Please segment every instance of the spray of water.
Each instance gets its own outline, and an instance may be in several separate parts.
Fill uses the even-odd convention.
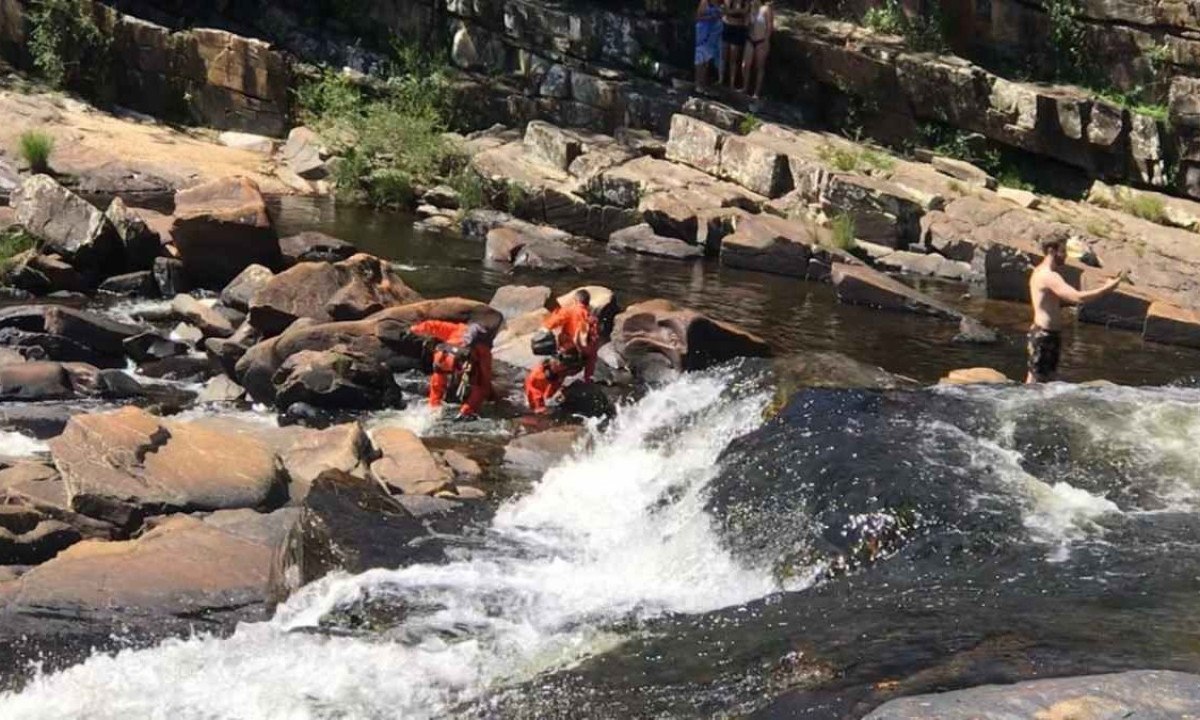
[[[587,451],[552,468],[529,494],[500,508],[484,542],[447,563],[328,577],[303,589],[278,610],[273,621],[240,626],[231,637],[171,640],[149,650],[97,656],[58,674],[37,676],[21,693],[0,696],[0,717],[12,720],[52,718],[212,718],[437,717],[488,691],[576,661],[617,644],[630,623],[668,612],[700,612],[761,597],[776,588],[768,570],[740,567],[721,545],[702,504],[720,452],[734,438],[760,424],[765,395],[738,390],[716,375],[686,377],[656,391],[621,413]],[[306,631],[334,611],[368,596],[408,610],[399,628],[374,638],[329,636]]]

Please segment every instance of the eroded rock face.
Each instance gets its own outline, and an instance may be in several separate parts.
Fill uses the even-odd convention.
[[[443,554],[439,545],[425,541],[428,534],[423,524],[386,492],[379,483],[338,470],[326,470],[316,478],[300,510],[299,520],[291,531],[272,571],[270,592],[274,600],[281,601],[298,588],[335,570],[357,574],[376,567],[394,568],[413,562],[437,560]]]
[[[633,371],[649,379],[658,379],[665,373],[703,369],[736,357],[764,357],[770,355],[770,348],[765,341],[730,324],[715,321],[695,311],[678,306],[668,300],[658,299],[632,305],[616,317],[612,337],[615,350]]]
[[[119,251],[119,239],[112,226],[100,211],[59,184],[47,175],[35,175],[26,179],[11,200],[16,212],[16,220],[30,233],[41,240],[43,252],[58,254],[77,268],[96,270],[113,265]]]
[[[269,279],[254,295],[249,303],[249,322],[267,337],[277,335],[299,318],[310,318],[319,322],[338,320],[357,320],[389,307],[420,301],[420,296],[412,290],[393,272],[385,261],[367,254],[358,254],[347,260],[336,263],[301,263]]]
[[[127,528],[136,527],[143,517],[174,511],[216,510],[242,508],[266,509],[279,504],[284,499],[286,478],[278,466],[276,455],[266,443],[206,424],[164,421],[137,408],[129,407],[110,412],[74,415],[61,435],[49,443],[55,465],[66,483],[73,510]]]
[[[263,198],[256,183],[246,178],[226,178],[176,192],[174,220],[169,230],[189,279],[198,286],[216,289],[224,287],[249,265],[258,264],[271,268],[279,267],[282,261],[278,240]]]

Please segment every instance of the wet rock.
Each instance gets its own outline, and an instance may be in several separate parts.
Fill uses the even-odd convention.
[[[830,232],[811,221],[788,220],[765,214],[738,217],[734,221],[734,232],[721,240],[721,264],[731,267],[741,268],[800,278],[808,278],[810,262],[818,246],[829,244]]]
[[[959,331],[951,341],[956,343],[985,345],[999,343],[999,337],[996,331],[984,325],[973,318],[965,316],[960,320]]]
[[[429,540],[424,525],[385,491],[379,483],[338,470],[326,470],[317,477],[300,508],[298,521],[288,536],[271,572],[271,597],[280,602],[300,587],[338,569],[354,574],[378,567],[392,569],[414,562],[438,560],[442,555],[441,547]]]
[[[189,324],[199,329],[204,337],[216,337],[223,338],[231,336],[234,332],[234,326],[227,318],[210,305],[198,300],[190,295],[181,294],[174,297],[171,307],[174,314]]]
[[[899,389],[917,387],[916,381],[888,372],[881,368],[864,363],[842,353],[832,352],[805,351],[771,361],[770,368],[781,397],[785,402],[800,388],[855,388],[879,390]]]
[[[1181,717],[1200,704],[1200,676],[1165,670],[1143,670],[1122,673],[1027,681],[1009,685],[990,685],[949,692],[901,698],[886,703],[866,716],[866,720],[915,720],[934,717],[944,720],[974,720],[978,718],[1075,718],[1086,719],[1146,717],[1151,718]]]
[[[247,178],[225,178],[180,191],[175,195],[175,211],[170,233],[190,281],[200,287],[223,288],[248,265],[260,264],[270,268],[280,267],[282,261],[279,244],[263,198],[256,184]]]
[[[738,357],[764,357],[770,355],[770,349],[765,341],[730,324],[715,321],[695,311],[678,306],[668,300],[656,299],[632,305],[616,317],[612,335],[614,348],[628,367],[641,377],[658,379],[673,372],[699,370]]]
[[[0,345],[19,348],[40,348],[45,351],[44,358],[65,361],[81,361],[103,366],[110,366],[124,355],[122,343],[126,338],[142,333],[141,328],[112,320],[97,314],[56,305],[14,306],[0,311]]]
[[[905,285],[897,280],[875,270],[861,266],[837,265],[832,269],[832,278],[839,301],[847,304],[862,305],[883,309],[929,315],[956,320],[961,319],[962,313]]]
[[[531,345],[533,335],[542,329],[543,323],[550,313],[546,310],[540,309],[506,320],[504,327],[498,334],[493,345],[493,360],[519,368],[530,369],[544,359],[533,355]]]
[[[496,227],[513,224],[519,227],[524,225],[537,226],[517,220],[507,213],[489,209],[475,209],[467,212],[460,222],[460,231],[465,238],[480,241],[485,241],[489,232]]]
[[[1123,284],[1106,296],[1078,306],[1079,321],[1132,330],[1141,331],[1144,327],[1150,306],[1159,298],[1155,295],[1128,284]],[[1101,286],[1111,279],[1106,273],[1085,269],[1081,274],[1080,286],[1082,290],[1090,290]]]
[[[54,467],[35,462],[20,462],[0,471],[0,504],[16,505],[34,509],[43,516],[60,521],[74,528],[85,538],[108,539],[114,536],[116,528],[109,524],[77,513],[71,509],[69,496],[65,483]]]
[[[289,266],[304,262],[337,262],[348,259],[359,251],[352,243],[315,231],[307,231],[299,234],[280,239],[279,245],[285,264]]]
[[[372,439],[380,457],[371,463],[371,475],[394,492],[412,495],[433,495],[444,490],[453,489],[453,476],[450,470],[439,463],[416,435],[408,430],[396,427],[388,427],[375,430]]]
[[[189,347],[182,343],[165,338],[155,332],[145,332],[126,339],[123,344],[126,354],[136,362],[144,362],[163,359],[183,355],[189,352]]]
[[[649,224],[642,224],[616,231],[610,235],[608,244],[611,249],[628,251],[644,254],[677,259],[695,259],[703,256],[703,250],[697,246],[678,239],[657,235]]]
[[[202,382],[214,375],[215,371],[207,358],[188,355],[184,355],[144,362],[140,366],[137,371],[145,377],[176,382]]]
[[[550,243],[562,243],[572,238],[569,234],[555,228],[538,225],[514,219],[492,218],[499,222],[482,233],[486,241],[485,254],[486,259],[496,262],[511,263],[522,248],[529,244],[545,242]],[[481,227],[489,221],[485,219],[476,219]]]
[[[228,307],[244,312],[248,312],[251,301],[258,292],[267,285],[274,275],[271,270],[263,266],[255,264],[247,267],[224,288],[220,295],[221,302]]]
[[[953,370],[939,381],[939,385],[963,385],[986,384],[1008,384],[1012,382],[1008,377],[996,370],[985,367]]]
[[[238,362],[252,346],[262,339],[261,333],[247,322],[242,324],[234,334],[228,338],[209,338],[204,341],[204,350],[209,359],[218,366],[230,378],[236,378],[236,366]]]
[[[39,401],[65,399],[75,397],[70,376],[65,367],[59,362],[36,361],[17,364],[0,366],[0,400],[32,400]]]
[[[456,450],[446,450],[440,454],[441,459],[450,470],[456,480],[477,481],[482,475],[482,469],[477,461]]]
[[[583,427],[563,427],[520,436],[509,442],[505,449],[504,460],[507,465],[528,473],[541,474],[572,453],[587,433]]]
[[[249,322],[268,337],[279,334],[298,318],[311,318],[319,322],[335,320],[358,320],[386,308],[420,300],[420,296],[409,288],[387,263],[371,255],[359,254],[339,263],[302,263],[270,278],[249,303]]]
[[[49,442],[55,465],[67,485],[73,510],[127,528],[136,527],[143,517],[180,510],[185,511],[248,508],[266,509],[278,504],[283,498],[285,476],[276,468],[276,456],[264,442],[207,424],[163,421],[137,408],[129,407],[110,412],[74,415],[61,436]]]
[[[39,174],[27,178],[13,195],[11,203],[16,211],[16,219],[28,232],[42,241],[42,252],[58,254],[77,268],[95,270],[109,266],[118,248],[118,241],[115,231],[100,211],[59,184],[47,175]]]
[[[190,324],[183,322],[179,322],[172,330],[169,337],[173,340],[185,343],[191,346],[195,346],[201,343],[204,339],[203,332],[198,328]]]
[[[541,241],[524,245],[516,254],[513,261],[513,268],[524,268],[558,272],[570,271],[581,272],[592,265],[591,259],[573,249],[565,243],[556,241]]]
[[[289,492],[289,504],[299,504],[304,501],[317,477],[326,470],[333,469],[359,476],[365,476],[369,464],[374,455],[374,448],[359,422],[347,422],[322,429],[316,429],[296,426],[280,429],[273,435],[272,440],[290,477]]]
[[[151,269],[162,250],[162,243],[160,235],[148,226],[145,220],[136,212],[127,207],[120,197],[113,199],[105,213],[105,217],[116,233],[124,268],[137,271]]]
[[[561,402],[559,406],[559,411],[566,414],[594,418],[605,418],[614,416],[616,412],[616,405],[608,396],[603,388],[599,384],[588,382],[575,382],[568,385],[563,389]]]
[[[61,551],[81,540],[82,536],[77,529],[60,521],[50,519],[30,507],[11,505],[0,505],[0,565],[32,565],[48,561]]]
[[[952,260],[935,253],[919,253],[907,251],[894,251],[876,259],[876,266],[883,269],[897,271],[916,275],[931,276],[960,281],[968,281],[974,274],[970,263]]]
[[[155,281],[158,287],[158,292],[161,297],[174,297],[179,294],[191,291],[192,285],[185,273],[183,262],[179,259],[166,257],[159,257],[154,260],[152,271]]]
[[[97,290],[117,295],[152,298],[157,296],[159,288],[152,271],[138,271],[110,277],[100,283]]]
[[[402,405],[401,392],[395,382],[392,370],[382,363],[363,355],[334,348],[326,351],[302,351],[289,356],[283,363],[274,378],[276,403],[281,407],[287,407],[295,403],[305,403],[319,408],[368,410]]]
[[[502,313],[507,321],[519,316],[542,309],[552,293],[549,287],[541,286],[521,286],[511,285],[498,288],[489,305]]]
[[[244,399],[246,394],[245,390],[235,382],[223,374],[210,379],[195,400],[200,404],[227,403],[239,402]]]
[[[8,612],[61,609],[83,617],[117,611],[126,614],[148,613],[201,616],[264,601],[272,559],[298,512],[286,509],[263,515],[249,510],[216,512],[202,519],[179,514],[164,519],[136,540],[117,542],[86,541],[77,543],[45,563],[22,575],[7,593],[0,590],[0,602]]]
[[[1152,304],[1147,311],[1144,327],[1143,337],[1149,341],[1196,348],[1200,348],[1200,313],[1160,301]]]

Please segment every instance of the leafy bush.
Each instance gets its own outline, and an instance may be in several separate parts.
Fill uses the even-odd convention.
[[[743,135],[747,135],[753,132],[761,126],[762,124],[761,120],[753,114],[747,114],[741,121],[739,124],[739,132]]]
[[[940,5],[936,0],[930,3],[926,14],[911,18],[907,16],[899,0],[884,0],[882,5],[868,9],[861,20],[863,25],[877,32],[903,36],[908,46],[917,51],[943,51],[948,47],[945,38],[947,29]]]
[[[872,169],[886,171],[891,169],[894,165],[894,160],[884,152],[868,148],[835,147],[831,144],[823,144],[817,151],[822,161],[831,165],[836,169],[843,172],[866,172]]]
[[[22,158],[29,167],[31,172],[35,174],[49,173],[49,160],[54,148],[54,139],[46,133],[36,130],[29,130],[21,134],[19,141],[19,152]]]
[[[854,249],[856,245],[856,229],[853,217],[846,213],[841,213],[834,217],[831,222],[831,242],[832,246],[845,251],[849,251]]]
[[[35,66],[50,84],[57,87],[73,87],[87,91],[98,90],[106,81],[111,58],[109,54],[111,39],[96,23],[93,4],[82,0],[32,0],[29,5],[28,19],[30,27],[29,46]]]
[[[882,6],[868,8],[862,19],[863,25],[879,33],[898,35],[902,35],[907,24],[903,9],[899,0],[885,0]]]
[[[14,258],[23,253],[36,247],[38,243],[34,237],[21,228],[13,228],[0,232],[0,274],[6,273],[12,266]]]
[[[364,196],[372,203],[391,205],[411,202],[414,186],[435,184],[461,163],[459,150],[443,136],[449,125],[451,110],[449,86],[444,67],[410,47],[397,46],[388,76],[381,86],[370,91],[339,74],[328,71],[298,87],[296,98],[300,120],[316,131],[341,159],[334,172],[334,181],[339,193]]]

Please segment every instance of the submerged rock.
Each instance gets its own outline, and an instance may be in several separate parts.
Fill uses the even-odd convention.
[[[557,428],[520,436],[509,442],[505,449],[504,460],[507,465],[524,472],[538,474],[544,472],[572,453],[587,433],[585,428],[578,426]]]

